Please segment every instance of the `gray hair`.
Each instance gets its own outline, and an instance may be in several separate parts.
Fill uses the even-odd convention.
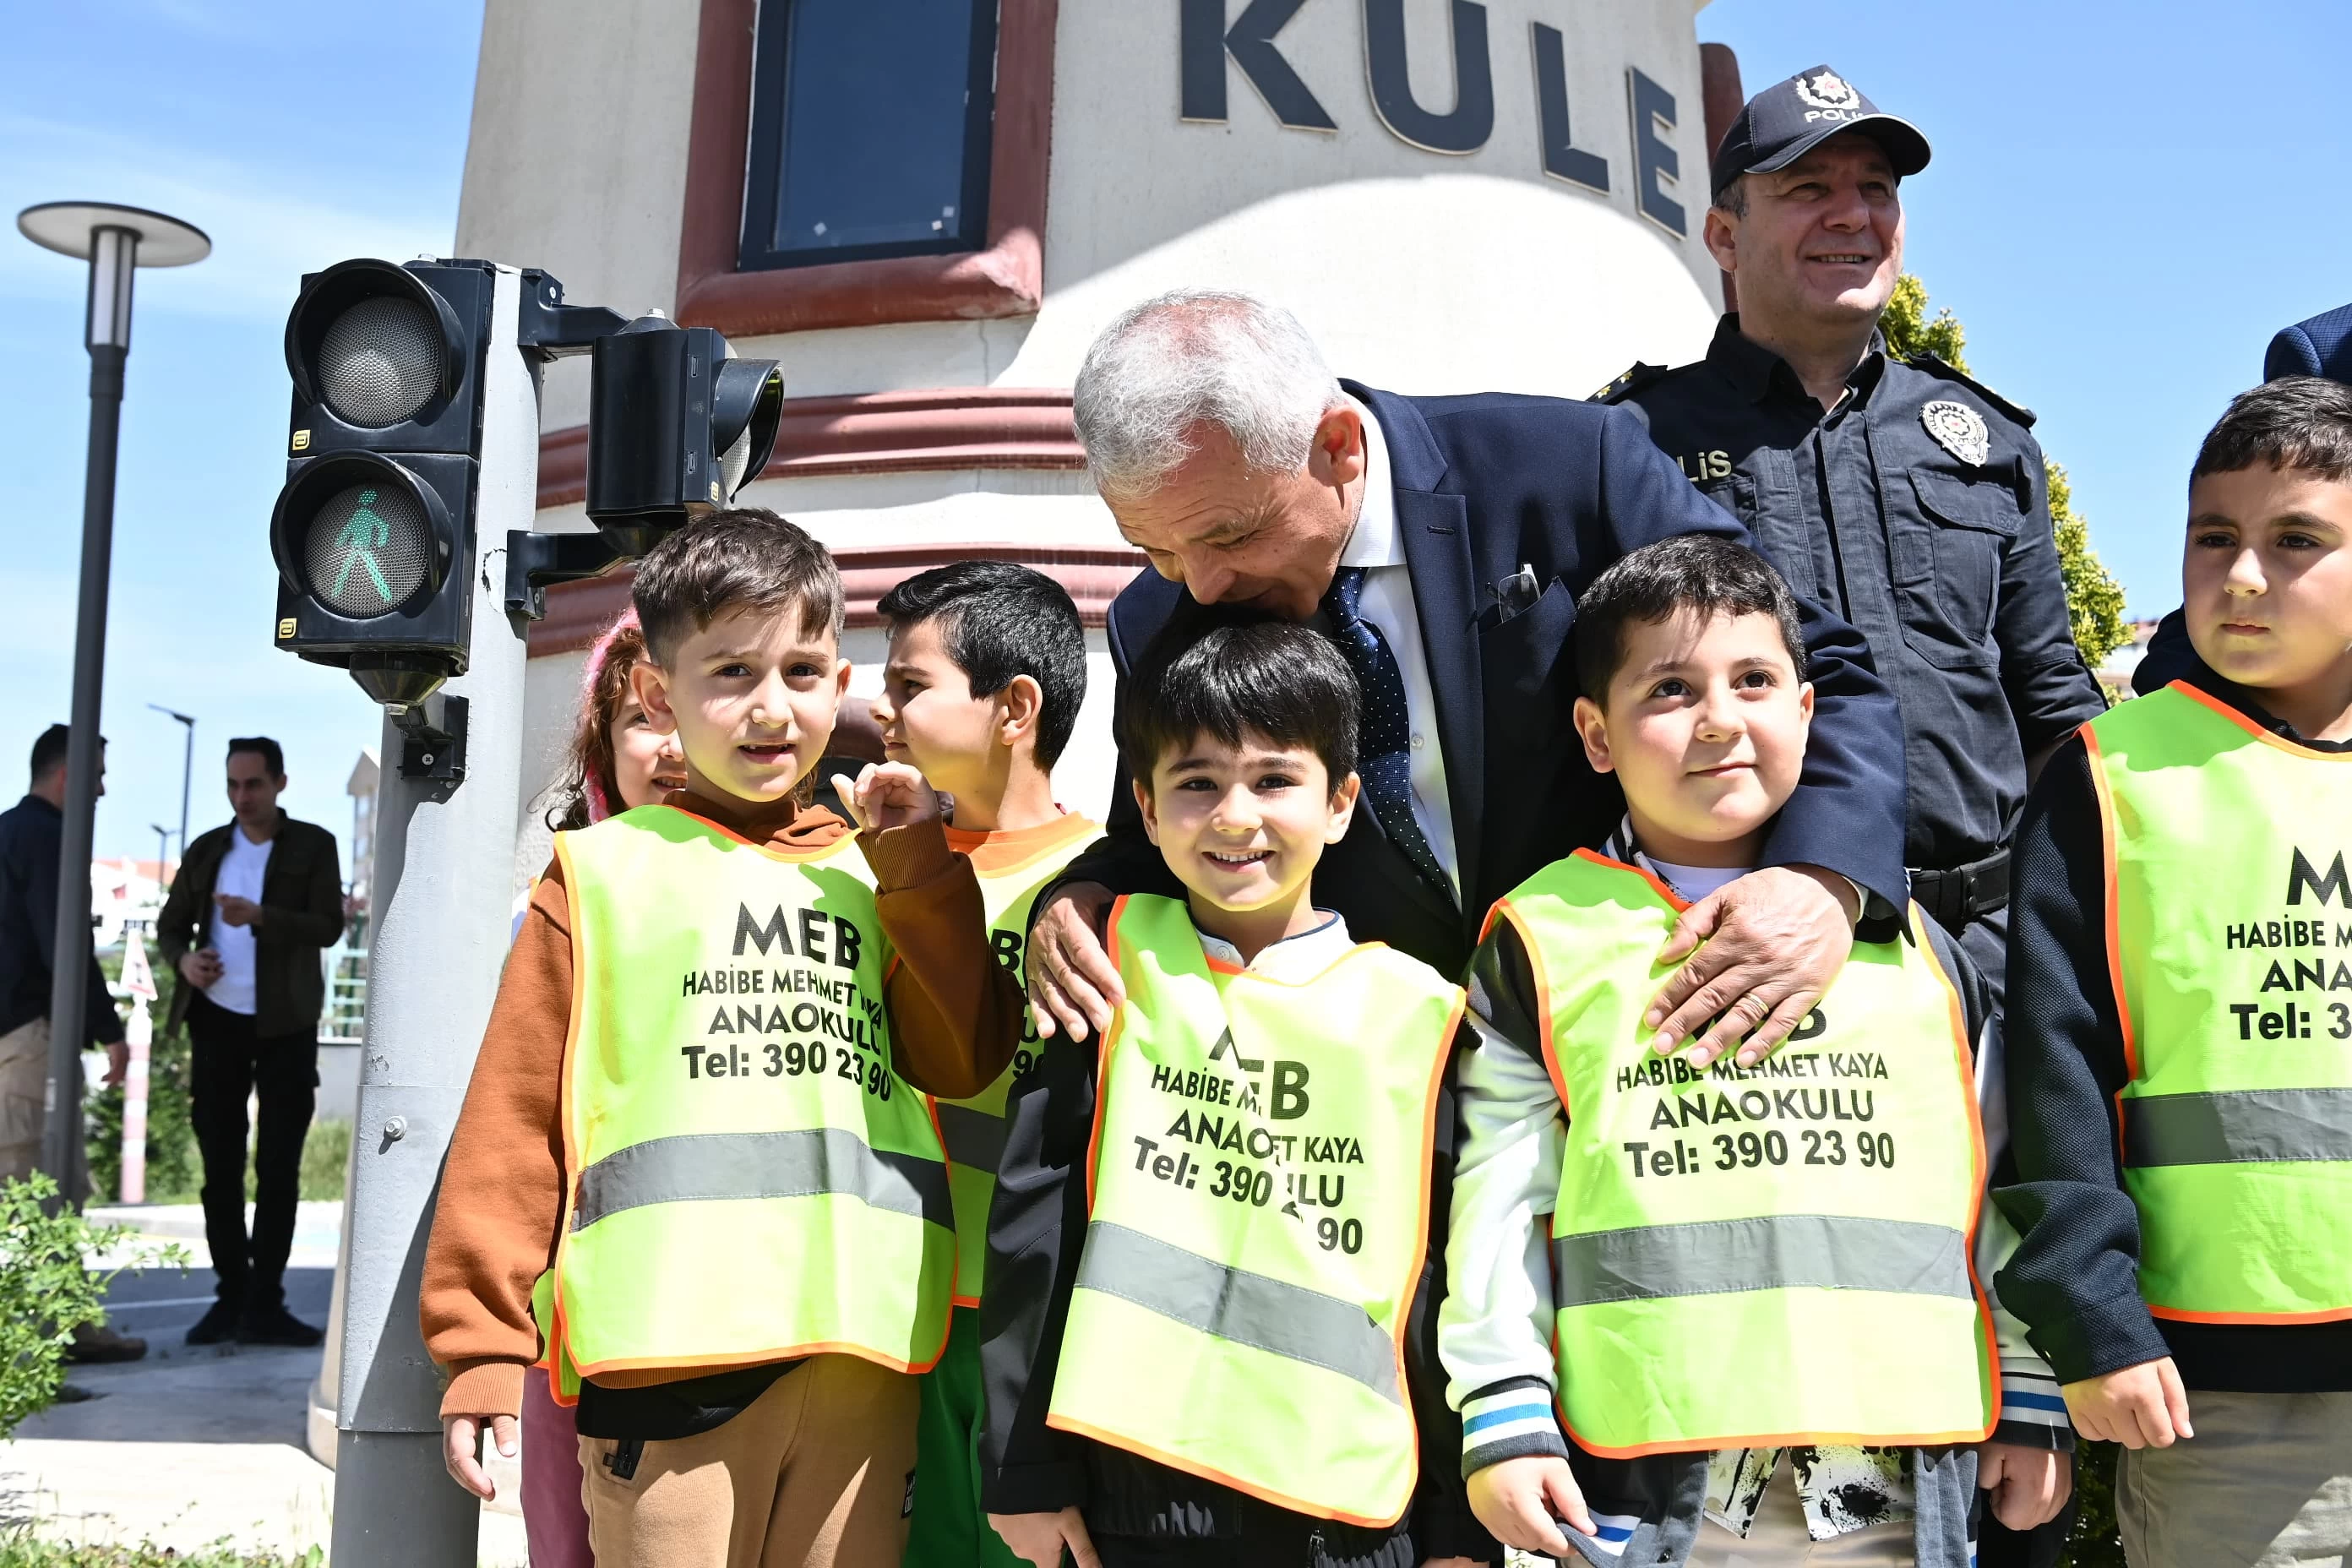
[[[1141,302],[1122,312],[1091,344],[1076,381],[1073,415],[1093,481],[1103,494],[1130,497],[1151,493],[1198,448],[1194,432],[1205,423],[1227,432],[1253,472],[1294,473],[1306,464],[1320,417],[1344,399],[1339,385],[1309,335],[1290,311],[1240,292],[1180,289]]]

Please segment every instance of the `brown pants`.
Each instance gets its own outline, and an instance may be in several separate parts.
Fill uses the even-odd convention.
[[[591,1546],[600,1568],[898,1568],[904,1549],[915,1462],[918,1386],[916,1379],[844,1354],[814,1357],[779,1379],[746,1410],[711,1430],[687,1438],[646,1442],[633,1479],[615,1480],[606,1462],[619,1446],[615,1439],[580,1438]]]
[[[0,1180],[28,1177],[38,1166],[41,1154],[48,1085],[50,1030],[47,1017],[30,1021],[0,1038]],[[84,1143],[78,1138],[70,1141],[67,1151],[69,1168],[59,1185],[65,1199],[78,1208],[88,1197],[89,1178]]]

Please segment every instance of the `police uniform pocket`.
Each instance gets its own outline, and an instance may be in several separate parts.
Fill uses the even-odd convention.
[[[1996,664],[2000,654],[1992,634],[2001,569],[2022,520],[2015,489],[1997,478],[1972,480],[1931,468],[1913,468],[1908,474],[1916,509],[1895,505],[1889,521],[1891,561],[1906,643],[1928,664],[1942,668],[1980,668]]]

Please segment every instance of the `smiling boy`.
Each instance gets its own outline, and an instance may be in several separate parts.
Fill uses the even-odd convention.
[[[1622,782],[1627,815],[1608,846],[1557,862],[1497,904],[1472,967],[1471,1005],[1485,1027],[1459,1068],[1462,1121],[1440,1346],[1464,1426],[1470,1502],[1506,1544],[1604,1563],[1804,1563],[1819,1542],[1825,1561],[1967,1568],[1974,1484],[1994,1489],[1996,1511],[2019,1530],[2052,1518],[2066,1496],[2063,1424],[2029,1402],[2050,1384],[2021,1343],[1998,1345],[1971,1258],[1995,1259],[2005,1237],[1977,1223],[1989,1152],[1973,1056],[1990,999],[1952,939],[1912,909],[1896,941],[1864,944],[1779,1053],[1751,1067],[1657,1056],[1640,1019],[1679,910],[1750,868],[1803,769],[1812,703],[1790,590],[1760,556],[1727,542],[1692,536],[1637,550],[1601,575],[1580,602],[1576,725],[1592,765]]]
[[[1339,916],[1313,903],[1314,868],[1359,810],[1356,683],[1339,650],[1309,628],[1224,612],[1160,639],[1144,661],[1121,719],[1126,754],[1150,762],[1135,787],[1145,826],[1186,896],[1130,895],[1115,905],[1108,934],[1128,997],[1099,1049],[1050,1038],[1036,1073],[1017,1087],[990,1228],[982,1494],[997,1533],[1027,1563],[1055,1568],[1065,1550],[1100,1568],[1185,1568],[1241,1563],[1301,1568],[1398,1568],[1497,1556],[1464,1507],[1450,1453],[1416,1453],[1439,1394],[1424,1331],[1433,1268],[1430,1184],[1462,994],[1434,971],[1381,944],[1354,942]]]
[[[2205,438],[2191,472],[2183,562],[2184,620],[2199,660],[2189,677],[2093,720],[2053,761],[2029,802],[2018,840],[2009,1058],[2021,1182],[1995,1194],[2024,1234],[2000,1285],[2055,1369],[2080,1430],[2123,1444],[2115,1492],[2125,1549],[2136,1566],[2336,1561],[2352,1552],[2352,898],[2343,870],[2352,848],[2352,389],[2330,380],[2286,377],[2240,395]]]
[[[688,786],[667,799],[562,835],[514,943],[453,1139],[425,1265],[421,1313],[427,1349],[450,1377],[442,1405],[447,1468],[477,1495],[491,1495],[475,1450],[485,1427],[511,1454],[524,1366],[539,1356],[533,1287],[552,1270],[549,1343],[582,1373],[578,1415],[592,1547],[602,1563],[667,1568],[895,1563],[914,1468],[916,1381],[946,1338],[955,1247],[943,1151],[923,1094],[971,1094],[1001,1072],[1018,1038],[1019,995],[982,941],[979,888],[940,833],[936,798],[910,767],[880,765],[838,785],[865,831],[806,803],[850,670],[837,651],[844,608],[839,574],[824,549],[784,519],[746,509],[715,513],[681,528],[639,562],[634,595],[648,648],[631,679],[653,727],[678,739]]]

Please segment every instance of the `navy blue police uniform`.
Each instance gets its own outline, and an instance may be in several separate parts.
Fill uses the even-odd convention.
[[[1825,410],[1779,355],[1743,335],[1734,312],[1724,317],[1705,359],[1674,369],[1637,364],[1596,395],[1642,416],[1654,440],[1700,491],[1739,518],[1801,597],[1829,608],[1863,632],[1902,712],[1908,790],[1904,850],[1914,898],[1953,931],[1998,990],[2005,967],[2008,847],[2026,795],[2027,763],[2105,707],[2073,639],[2047,503],[2047,479],[2031,415],[1932,354],[1894,357],[1875,336],[1834,406]],[[1926,141],[1822,65],[1759,94],[1727,135],[1715,164],[1716,191],[1741,174],[1781,169],[1832,135],[1855,130],[1882,141],[1899,176],[1926,165]]]

